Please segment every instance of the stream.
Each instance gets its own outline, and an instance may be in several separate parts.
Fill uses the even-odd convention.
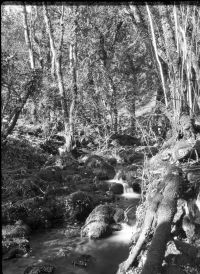
[[[3,261],[3,274],[22,274],[27,266],[40,262],[49,263],[56,267],[54,274],[114,274],[117,272],[118,266],[121,262],[127,258],[129,250],[129,243],[133,232],[135,228],[135,217],[133,217],[129,225],[124,223],[121,231],[116,231],[110,236],[106,238],[98,240],[93,240],[80,237],[80,226],[70,226],[77,232],[69,234],[69,224],[65,227],[48,229],[48,230],[32,234],[30,241],[31,251],[28,257],[22,258],[14,258],[7,261]],[[114,203],[125,209],[130,205],[132,205],[135,211],[141,195],[135,193],[131,193],[132,191],[126,189],[126,193],[118,196],[118,200]],[[92,259],[89,263],[87,267],[74,266],[72,262],[76,258],[82,254],[92,255]]]

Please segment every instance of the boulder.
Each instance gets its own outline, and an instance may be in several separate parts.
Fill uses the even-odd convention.
[[[2,241],[2,246],[3,260],[6,260],[18,257],[21,257],[26,254],[30,251],[30,245],[28,240],[24,238],[21,238],[17,237],[19,238],[5,239],[5,237]]]
[[[81,236],[86,237],[97,239],[98,238],[102,238],[112,234],[112,229],[111,224],[115,223],[114,222],[114,215],[116,210],[111,206],[107,205],[99,205],[92,211],[86,220],[85,224],[81,230]]]
[[[72,261],[72,264],[75,266],[83,267],[87,267],[88,265],[88,263],[89,265],[91,261],[95,259],[90,255],[86,254],[83,254],[79,256]]]
[[[48,167],[43,168],[37,173],[38,177],[45,181],[52,181],[61,182],[62,178],[62,174],[61,173],[62,169],[60,167],[56,166],[50,166]]]
[[[143,162],[144,158],[144,153],[140,152],[138,152],[134,149],[123,149],[125,150],[121,150],[119,153],[120,158],[122,159],[124,163],[132,164],[133,163]]]
[[[80,221],[84,221],[90,213],[94,207],[93,200],[86,192],[80,191],[78,191],[71,194],[67,197],[65,202],[66,216],[72,219],[74,219]]]
[[[114,194],[123,194],[124,189],[122,184],[118,183],[115,183],[111,184],[111,185],[109,190]]]
[[[21,201],[8,205],[3,206],[2,215],[2,220],[4,224],[11,223],[20,219],[24,221],[32,229],[42,229],[46,227],[46,222],[53,222],[57,223],[58,221],[62,221],[64,216],[64,203],[62,200],[55,198],[55,192],[53,197],[49,195],[45,198],[41,197],[35,197],[22,202]]]
[[[24,274],[42,274],[53,273],[55,269],[56,268],[52,265],[48,264],[37,264],[39,265],[35,265],[29,266],[25,269]]]
[[[93,174],[99,178],[100,179],[104,180],[109,179],[113,179],[115,175],[115,171],[114,167],[109,164],[101,157],[96,155],[92,155],[86,160],[85,165],[84,165],[86,169],[92,170]]]
[[[2,236],[4,239],[13,238],[17,238],[19,237],[24,238],[28,238],[31,232],[31,230],[28,225],[26,225],[23,221],[19,220],[17,221],[16,221],[15,225],[11,225],[3,226],[2,229]]]
[[[117,140],[116,141],[120,144],[118,145],[125,146],[135,146],[133,145],[139,146],[141,143],[139,139],[135,137],[129,135],[123,134],[124,135],[117,134],[113,134],[110,138],[110,142]]]
[[[40,148],[44,150],[43,151],[48,153],[54,155],[58,154],[58,149],[61,144],[62,143],[55,140],[46,140],[45,142],[40,144]]]
[[[115,166],[116,166],[117,162],[117,159],[113,157],[112,158],[108,158],[107,161],[110,165]]]
[[[112,234],[112,229],[110,225],[102,221],[103,222],[94,222],[87,226],[87,229],[82,230],[82,237],[86,236],[92,239],[97,239],[106,237]]]
[[[101,181],[96,184],[95,185],[98,190],[100,190],[105,191],[103,192],[109,191],[109,184],[108,183],[104,181]]]
[[[139,183],[138,182],[134,182],[132,185],[133,190],[135,193],[139,193],[140,195],[141,191],[141,187]]]

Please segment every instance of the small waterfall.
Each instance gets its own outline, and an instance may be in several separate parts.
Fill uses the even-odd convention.
[[[131,193],[133,193],[133,188],[128,185],[128,183],[124,182],[122,183],[124,190],[124,194]]]

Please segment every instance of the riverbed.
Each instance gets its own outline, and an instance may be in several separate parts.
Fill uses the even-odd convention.
[[[123,260],[127,258],[129,250],[129,244],[132,234],[135,229],[135,221],[133,217],[129,225],[124,223],[121,231],[116,231],[108,238],[96,240],[85,239],[80,237],[80,226],[76,225],[50,229],[33,234],[30,241],[31,251],[27,258],[15,258],[8,261],[3,261],[3,274],[22,274],[26,268],[26,267],[39,262],[49,263],[55,266],[55,274],[114,274],[117,272],[118,266]],[[134,193],[127,193],[119,196],[116,203],[125,209],[127,206],[132,205],[135,211],[139,201],[139,195]],[[91,259],[87,267],[83,267],[75,266],[72,262],[81,254],[92,255]]]

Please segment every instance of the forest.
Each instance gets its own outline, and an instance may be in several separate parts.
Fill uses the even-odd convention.
[[[18,2],[14,4],[8,1],[1,4],[1,207],[2,235],[2,274],[137,274],[200,274],[200,7],[196,1],[169,4],[140,2],[95,3],[61,2],[50,3]]]

